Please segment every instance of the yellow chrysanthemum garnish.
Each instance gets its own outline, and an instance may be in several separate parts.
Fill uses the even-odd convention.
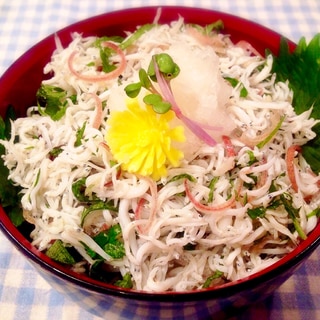
[[[168,166],[177,167],[183,157],[183,152],[177,149],[173,146],[173,142],[181,142],[185,141],[184,130],[183,126],[179,126],[171,128],[169,123],[174,117],[174,111],[169,111],[163,114],[158,114],[148,105],[141,107],[137,99],[130,99],[127,103],[127,109],[123,111],[112,111],[108,120],[107,119],[108,129],[105,138],[116,161],[120,163],[122,169],[129,172],[153,177],[154,181],[166,176]]]

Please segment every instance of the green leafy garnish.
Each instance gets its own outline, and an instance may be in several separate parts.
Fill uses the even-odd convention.
[[[114,206],[112,201],[108,201],[106,202],[101,200],[93,203],[84,209],[81,216],[81,225],[82,227],[86,218],[91,212],[99,210],[108,210],[116,212],[119,211],[117,210],[119,209]]]
[[[130,273],[126,273],[123,277],[123,279],[119,280],[117,280],[114,284],[114,285],[119,287],[126,288],[130,289],[134,287],[133,286],[132,277]]]
[[[133,98],[137,97],[143,87],[151,93],[144,97],[143,101],[147,104],[152,106],[154,111],[161,114],[168,112],[171,108],[171,104],[167,101],[164,101],[162,95],[157,91],[152,82],[157,82],[157,79],[155,69],[155,63],[157,64],[159,71],[164,77],[165,81],[170,82],[170,80],[178,76],[180,69],[169,54],[163,53],[154,55],[150,63],[147,71],[143,69],[139,69],[139,82],[133,83],[126,86],[125,89],[126,94],[130,97]]]
[[[295,208],[293,205],[293,203],[291,195],[287,193],[283,193],[278,197],[272,200],[272,202],[266,207],[262,206],[254,208],[249,209],[247,210],[247,214],[253,219],[260,218],[264,218],[267,210],[269,209],[274,210],[276,210],[279,206],[283,206],[292,222],[294,227],[298,234],[300,238],[304,240],[307,237],[305,233],[302,229],[298,219],[299,217],[299,209]],[[319,213],[314,213],[317,214]]]
[[[36,187],[39,181],[41,173],[41,169],[39,168],[37,173],[36,178],[34,182],[33,187]]]
[[[38,109],[41,114],[50,116],[54,121],[60,120],[64,115],[66,111],[67,105],[67,98],[70,98],[74,103],[76,100],[76,95],[68,96],[67,91],[63,90],[63,89],[56,86],[42,84],[38,90],[36,94],[38,105]]]
[[[171,105],[169,102],[163,101],[162,96],[158,94],[150,94],[146,96],[145,96],[143,100],[146,104],[151,105],[153,106],[153,110],[157,113],[165,113],[171,109]]]
[[[170,80],[178,76],[180,72],[180,70],[179,66],[175,63],[170,55],[166,53],[161,53],[153,56],[152,60],[149,65],[148,70],[148,74],[152,81],[156,82],[157,81],[154,62],[158,65],[159,70],[162,74],[166,80]]]
[[[125,90],[128,97],[133,98],[137,97],[142,87],[141,83],[140,82],[138,83],[133,83],[126,86]]]
[[[125,255],[125,250],[122,235],[122,231],[120,225],[116,224],[109,228],[108,230],[102,231],[100,233],[93,237],[93,240],[111,257],[115,259],[122,259]],[[101,256],[89,247],[84,243],[81,244],[85,247],[86,251],[91,258],[96,260],[98,264],[99,264],[105,260]]]
[[[264,218],[267,211],[268,210],[276,210],[282,203],[281,199],[275,198],[265,207],[263,206],[253,208],[249,208],[247,209],[247,213],[251,219]],[[269,192],[271,192],[275,191],[274,189],[274,185],[272,184],[269,190]]]
[[[223,276],[223,272],[222,272],[218,270],[216,270],[215,273],[207,278],[202,287],[202,288],[206,289],[204,288],[209,288],[213,280],[220,278]]]
[[[112,201],[104,201],[102,200],[94,193],[90,196],[86,194],[86,188],[87,190],[86,181],[86,177],[83,177],[76,181],[72,184],[72,191],[74,196],[78,201],[87,205],[87,207],[83,209],[83,211],[81,217],[81,226],[83,226],[85,220],[90,213],[94,211],[101,210],[109,210],[114,212],[118,212],[118,208],[114,206]]]
[[[100,232],[98,235],[93,238],[98,245],[103,248],[106,253],[110,256],[115,259],[121,259],[125,254],[125,250],[122,236],[122,232],[121,228],[119,224],[116,224],[109,228],[108,230]]]
[[[299,114],[313,107],[311,115],[314,119],[320,119],[320,33],[315,35],[307,45],[305,37],[301,38],[296,48],[291,53],[287,40],[283,38],[281,42],[278,56],[274,56],[274,59],[272,71],[275,72],[278,81],[284,81],[289,80],[289,86],[293,91],[293,106],[296,113]],[[313,131],[318,135],[302,147],[302,154],[314,172],[320,173],[320,159],[319,155],[320,147],[320,122],[313,127]]]
[[[258,181],[258,178],[256,174],[252,173],[251,173],[249,174],[248,175],[248,176],[251,180],[251,182],[244,182],[244,184],[243,184],[248,190],[252,190],[256,185]]]
[[[54,147],[49,153],[49,157],[51,161],[52,160],[53,161],[57,156],[58,158],[59,154],[63,152],[63,149],[60,147]]]
[[[140,86],[145,88],[148,89],[152,87],[152,83],[147,72],[145,71],[147,70],[141,69],[140,68],[139,73]],[[137,95],[139,93],[138,91]]]
[[[262,206],[260,207],[252,208],[248,208],[247,211],[247,213],[251,219],[262,218],[264,217],[267,210],[267,208]]]
[[[224,79],[228,81],[231,85],[234,88],[239,85],[240,91],[240,97],[244,97],[243,98],[247,97],[248,93],[247,89],[245,87],[241,81],[241,83],[235,78],[228,77],[224,77]]]
[[[285,118],[285,116],[281,116],[280,120],[279,121],[276,126],[266,138],[257,144],[257,147],[260,149],[265,146],[268,142],[272,140],[272,139],[276,134],[281,127],[283,122]]]
[[[9,170],[5,165],[2,157],[5,153],[5,147],[0,143],[0,176],[2,179],[0,186],[0,201],[3,208],[5,208],[7,213],[10,219],[15,226],[20,226],[24,222],[24,218],[22,213],[21,202],[21,194],[20,196],[21,187],[15,186],[13,185],[11,180],[8,179],[9,174]],[[11,125],[10,121],[16,119],[14,108],[10,104],[6,110],[5,119],[4,121],[2,117],[0,117],[0,139],[5,140],[10,139],[11,135]]]
[[[208,196],[208,203],[211,203],[213,201],[213,197],[214,191],[215,186],[219,179],[219,177],[215,177],[210,181],[209,185],[209,189],[210,189]]]
[[[102,64],[102,71],[106,73],[110,72],[116,69],[116,66],[111,62],[110,61],[110,57],[115,53],[112,49],[108,47],[103,45],[106,41],[120,42],[124,39],[121,37],[115,36],[117,37],[101,37],[97,39],[94,43],[94,46],[98,48],[99,49],[99,53]],[[94,62],[92,65],[95,66]]]
[[[73,194],[78,201],[81,202],[88,202],[92,201],[92,198],[91,198],[85,194],[86,188],[86,179],[85,177],[75,181],[72,185],[72,190]]]
[[[318,219],[320,216],[320,209],[319,207],[313,210],[308,214],[307,213],[307,217],[308,219],[314,216],[316,216]]]
[[[56,261],[61,263],[66,264],[72,265],[76,263],[75,259],[74,258],[69,252],[67,248],[65,247],[64,243],[60,240],[56,240],[46,252],[46,255],[52,259]]]
[[[120,44],[120,48],[123,50],[129,47],[135,43],[144,33],[150,30],[155,26],[157,26],[154,24],[145,24],[140,27],[127,39]]]
[[[182,173],[182,174],[177,175],[171,178],[167,183],[169,183],[183,179],[186,179],[190,181],[191,182],[197,182],[197,179],[191,175],[186,173]]]
[[[249,157],[248,166],[250,166],[257,162],[258,162],[258,160],[255,156],[253,151],[252,150],[248,150],[247,153]]]
[[[305,233],[302,229],[300,224],[298,220],[299,214],[299,209],[293,207],[292,196],[287,193],[285,193],[281,195],[280,198],[289,216],[292,221],[295,228],[295,229],[302,240],[305,240],[307,237]]]
[[[224,28],[224,24],[222,20],[218,20],[210,24],[203,26],[196,24],[191,24],[191,26],[198,30],[200,32],[205,35],[211,35],[215,32],[216,33],[220,31]]]
[[[81,146],[82,142],[82,138],[83,138],[86,126],[86,122],[84,122],[81,128],[79,128],[76,132],[76,140],[74,144],[75,147],[77,147]]]
[[[312,117],[320,120],[320,91],[319,93],[320,82],[320,32],[307,44],[305,38],[301,38],[297,46],[293,52],[290,52],[288,42],[282,37],[278,56],[274,57],[273,67],[272,71],[276,73],[277,81],[284,81],[289,80],[289,87],[294,91],[293,101],[294,109],[298,115],[314,106],[312,113]]]

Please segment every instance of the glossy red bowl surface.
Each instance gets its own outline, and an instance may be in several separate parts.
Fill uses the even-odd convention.
[[[72,272],[61,265],[53,261],[30,244],[27,238],[27,231],[22,228],[18,229],[12,224],[5,211],[0,206],[0,226],[2,231],[18,250],[22,252],[40,273],[59,291],[67,295],[76,302],[80,302],[85,308],[99,316],[103,317],[113,313],[121,313],[123,318],[135,319],[135,317],[160,315],[164,318],[182,319],[187,317],[200,318],[215,316],[223,318],[233,310],[240,307],[245,307],[266,297],[282,284],[316,248],[320,243],[320,223],[312,233],[296,249],[278,262],[262,271],[241,280],[205,290],[179,293],[174,292],[156,293],[150,293],[118,288]],[[3,75],[0,80],[0,112],[3,117],[8,104],[13,105],[18,111],[18,116],[24,116],[26,108],[35,103],[35,94],[41,82],[44,78],[43,69],[50,58],[55,47],[54,33],[34,46],[19,58]],[[232,15],[210,10],[185,7],[163,6],[159,23],[165,23],[177,20],[180,14],[187,22],[205,25],[220,19],[224,22],[224,33],[229,34],[234,42],[245,40],[250,43],[262,54],[268,49],[277,54],[281,37],[278,33],[257,24]],[[123,35],[125,31],[132,31],[139,25],[152,22],[159,7],[146,7],[117,11],[104,14],[76,23],[56,32],[65,47],[71,40],[71,33],[78,32],[84,36]],[[295,44],[289,41],[289,46],[291,50],[295,49]],[[166,315],[161,314],[162,308],[166,308]]]

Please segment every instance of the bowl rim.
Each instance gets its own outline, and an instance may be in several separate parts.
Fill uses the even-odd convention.
[[[285,273],[288,267],[298,266],[304,258],[310,255],[320,243],[320,223],[298,247],[277,262],[259,272],[251,275],[245,278],[212,288],[182,292],[150,292],[121,288],[95,280],[86,276],[80,275],[72,271],[66,272],[66,268],[52,260],[33,246],[12,223],[2,207],[0,205],[0,228],[5,235],[16,248],[23,254],[32,260],[36,265],[60,278],[61,278],[88,290],[120,297],[128,299],[154,301],[162,302],[183,301],[195,301],[227,297],[230,295],[230,289],[240,292],[254,287],[259,283],[271,280],[275,276]],[[75,22],[49,35],[45,38],[34,45],[18,58],[5,72],[0,79],[0,87],[4,84],[5,90],[12,82],[6,83],[6,81],[13,73],[13,78],[18,77],[19,68],[22,68],[29,58],[34,59],[31,53],[36,50],[43,48],[49,44],[51,48],[55,34],[63,37],[63,43],[68,42],[67,37],[76,30],[85,30],[84,34],[90,29],[93,23],[97,26],[102,26],[107,20],[112,22],[118,21],[119,17],[129,17],[136,14],[141,14],[152,15],[151,21],[160,7],[162,11],[162,14],[166,14],[166,19],[170,21],[175,14],[178,19],[177,12],[189,18],[185,21],[191,20],[191,16],[201,14],[214,17],[219,16],[225,24],[238,23],[249,33],[254,36],[258,32],[269,35],[269,41],[274,42],[278,41],[277,48],[280,42],[281,35],[270,29],[257,23],[232,14],[222,12],[210,9],[181,6],[149,6],[145,7],[138,7],[113,11],[104,13]],[[288,39],[287,39],[291,51],[297,45]],[[0,103],[4,95],[0,91]]]
[[[116,297],[120,297],[131,300],[163,302],[185,302],[227,298],[230,294],[230,289],[236,292],[240,292],[254,289],[255,286],[272,280],[274,276],[280,275],[293,266],[298,267],[300,263],[314,251],[320,244],[320,223],[318,223],[317,228],[313,230],[306,240],[302,241],[300,245],[277,262],[258,272],[241,279],[215,287],[199,290],[192,290],[184,292],[176,292],[172,291],[164,292],[151,292],[120,288],[113,285],[101,282],[83,275],[78,274],[70,270],[69,271],[64,267],[36,249],[13,225],[1,206],[0,207],[0,229],[19,252],[31,259],[32,262],[37,264],[43,270],[51,273],[58,277],[76,285],[80,285],[84,289],[104,294],[108,294]]]

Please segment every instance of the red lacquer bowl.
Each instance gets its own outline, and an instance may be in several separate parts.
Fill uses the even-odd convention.
[[[151,293],[122,289],[92,279],[72,272],[59,265],[31,245],[27,238],[28,231],[23,227],[18,229],[12,224],[4,210],[0,207],[0,226],[4,234],[50,284],[57,290],[80,304],[89,311],[101,317],[106,317],[116,313],[121,319],[140,319],[144,318],[179,319],[205,319],[210,318],[221,319],[225,318],[239,308],[246,307],[265,298],[289,278],[305,259],[316,249],[320,242],[320,223],[316,228],[296,249],[280,261],[260,272],[241,280],[206,290],[180,293],[167,292],[163,293]],[[35,103],[35,94],[43,78],[43,68],[50,58],[55,47],[54,35],[50,35],[30,49],[15,62],[4,74],[0,80],[0,110],[2,117],[9,103],[18,110],[18,116],[24,116],[26,107]],[[203,9],[170,6],[162,8],[160,23],[166,23],[178,19],[179,15],[183,16],[185,21],[205,25],[220,19],[225,23],[224,33],[231,35],[233,41],[245,40],[251,43],[260,53],[264,54],[266,47],[276,54],[279,48],[280,35],[258,24],[224,13]],[[152,22],[156,14],[158,7],[145,7],[107,13],[73,24],[57,32],[64,46],[71,41],[71,33],[78,32],[85,36],[94,35],[124,35],[124,31],[133,31],[136,26]],[[289,42],[290,48],[294,49],[295,43]]]

